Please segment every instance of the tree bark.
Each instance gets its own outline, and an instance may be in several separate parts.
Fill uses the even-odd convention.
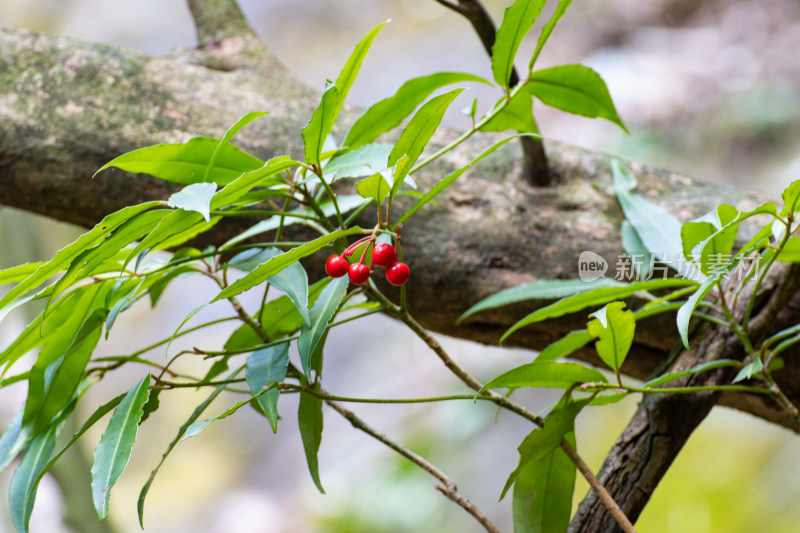
[[[251,34],[235,34],[198,49],[178,51],[164,58],[151,58],[138,52],[20,30],[0,29],[0,100],[0,203],[84,226],[92,226],[105,215],[123,206],[151,199],[166,199],[175,187],[145,176],[136,176],[112,170],[91,178],[97,168],[127,150],[162,142],[182,142],[195,135],[221,136],[236,119],[251,110],[269,110],[271,114],[239,132],[233,142],[260,157],[302,154],[300,132],[318,103],[318,93],[301,85]],[[618,232],[622,217],[612,187],[608,156],[550,142],[547,147],[553,186],[543,189],[528,186],[523,179],[519,146],[510,143],[468,172],[438,199],[438,206],[425,207],[404,227],[404,252],[413,272],[409,287],[409,309],[427,329],[492,345],[509,326],[544,302],[520,304],[482,313],[457,326],[454,320],[473,303],[503,288],[535,279],[576,278],[578,254],[587,249],[602,255],[613,266],[622,251]],[[684,221],[725,202],[745,210],[764,199],[757,195],[698,181],[678,174],[630,163],[639,181],[639,193],[666,207]],[[673,317],[661,315],[643,323],[623,372],[641,379],[660,367],[678,337]],[[527,327],[512,335],[505,345],[540,349],[572,329],[585,327],[586,315],[579,313]],[[478,134],[415,177],[423,191],[455,167],[463,165],[500,136]],[[725,393],[720,402],[794,429],[792,419],[770,401],[753,395]],[[800,364],[787,354],[787,367],[775,376],[790,398],[800,402]],[[254,221],[236,220],[205,235],[208,242],[220,242]],[[357,113],[346,107],[336,130],[340,139]],[[790,304],[776,324],[796,322],[800,311]],[[434,138],[439,145],[454,137],[454,132],[444,131]],[[588,348],[575,355],[583,360],[599,362]]]

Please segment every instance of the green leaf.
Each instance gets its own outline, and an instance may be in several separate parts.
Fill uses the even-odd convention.
[[[188,430],[205,410],[217,397],[227,387],[224,383],[218,386],[194,411],[187,420],[180,428],[175,438],[171,441],[155,469],[151,473],[140,493],[137,505],[140,526],[144,529],[143,520],[144,504],[148,493],[153,482],[158,472],[166,459],[173,449],[182,439]],[[231,372],[225,381],[233,379],[244,369],[244,364]]]
[[[256,119],[269,113],[265,111],[256,111],[254,112],[249,112],[242,117],[228,130],[215,149],[207,166],[202,181],[205,182],[209,181],[209,176],[211,171],[214,167],[217,159],[224,148],[229,145],[229,143],[233,136],[245,126]]]
[[[285,379],[289,357],[289,342],[259,350],[254,352],[248,357],[246,371],[246,380],[253,395],[258,394],[263,388],[273,384],[280,383]],[[277,433],[277,426],[278,418],[277,405],[280,394],[279,389],[272,389],[255,399],[263,409],[273,431]]]
[[[325,492],[322,486],[319,475],[318,452],[322,438],[323,423],[322,400],[310,394],[301,393],[299,401],[298,418],[298,422],[304,449],[310,473],[313,480],[320,493],[324,494]],[[314,384],[314,390],[319,391],[319,384]]]
[[[389,21],[386,21],[372,29],[356,46],[336,80],[335,85],[337,87],[339,95],[335,113],[333,117],[333,122],[336,119],[349,91],[357,76],[363,61],[369,49],[380,31]]]
[[[300,313],[306,325],[310,322],[308,306],[308,275],[299,261],[295,261],[267,279],[270,284],[287,295]],[[230,265],[243,270],[253,270],[262,264],[282,255],[280,251],[274,248],[248,250],[237,255],[230,261]]]
[[[800,262],[800,237],[794,236],[790,236],[779,253],[776,259],[781,262],[792,263]]]
[[[387,161],[392,150],[392,146],[387,144],[367,144],[351,151],[334,157],[326,164],[323,170],[323,174],[329,183],[341,178],[369,176],[387,169]]]
[[[591,382],[607,383],[606,377],[599,371],[579,364],[570,362],[535,361],[514,368],[492,379],[485,384],[478,393],[488,389],[504,387],[512,389],[524,387],[535,387],[568,388],[576,383]]]
[[[533,100],[531,94],[525,91],[519,91],[512,98],[508,105],[486,123],[478,129],[482,132],[501,132],[511,130],[526,133],[538,134],[539,131],[533,116]],[[505,102],[507,98],[503,97],[496,102],[492,111]]]
[[[797,212],[800,207],[799,203],[800,201],[800,180],[794,180],[782,193],[782,198],[784,205],[789,212]]]
[[[572,64],[543,69],[533,72],[527,87],[531,94],[547,105],[574,114],[591,118],[604,118],[616,124],[625,131],[628,132],[618,115],[606,85],[602,77],[593,70],[582,65]]]
[[[283,296],[267,303],[262,309],[260,313],[261,321],[265,331],[270,339],[278,339],[296,332],[304,323],[303,318],[294,306],[289,302],[288,297]],[[309,287],[309,306],[313,306],[316,302],[324,289],[329,285],[332,280],[330,277],[325,277]]]
[[[570,355],[590,342],[595,338],[586,330],[577,330],[569,333],[560,339],[550,344],[542,350],[534,361],[549,361]]]
[[[660,261],[684,275],[689,274],[689,267],[680,259],[684,251],[680,240],[681,230],[681,222],[665,209],[650,202],[631,192],[636,185],[636,181],[632,173],[618,161],[614,160],[612,164],[615,191],[625,216],[637,232],[646,248]]]
[[[520,471],[514,486],[512,509],[514,526],[514,533],[562,533],[566,531],[570,521],[576,472],[576,467],[561,448],[556,448],[541,458],[528,464]],[[564,437],[568,443],[575,447],[575,432],[568,432]]]
[[[624,220],[621,226],[621,239],[623,248],[628,255],[632,258],[632,264],[639,279],[646,279],[652,265],[655,259],[652,253],[646,247],[642,241],[638,233],[628,221]],[[641,257],[641,261],[637,260]]]
[[[337,230],[286,252],[268,261],[224,289],[213,299],[212,303],[219,300],[240,294],[261,283],[290,264],[313,253],[339,239],[347,236],[363,232],[360,227],[353,227],[346,230]]]
[[[682,378],[687,376],[720,368],[740,365],[741,363],[737,361],[725,359],[722,359],[699,364],[687,370],[680,372],[673,372],[665,374],[644,383],[641,388],[654,388],[662,384]]]
[[[493,153],[504,144],[521,135],[515,135],[502,140],[496,143],[473,160],[462,167],[456,170],[444,178],[435,185],[416,202],[412,206],[412,207],[403,214],[394,226],[395,228],[404,222],[423,206],[432,200],[445,189],[451,185],[454,181],[478,162]]]
[[[372,176],[361,181],[356,184],[356,189],[359,195],[366,199],[374,199],[380,206],[390,192],[391,188],[390,186],[380,173],[377,173],[372,175]]]
[[[328,328],[328,324],[336,313],[342,301],[346,295],[349,281],[346,276],[332,280],[322,292],[310,312],[311,321],[310,326],[303,326],[297,343],[304,374],[308,376],[311,366],[311,357],[317,349]]]
[[[533,26],[545,3],[545,0],[516,0],[513,4],[505,9],[502,23],[496,32],[494,44],[492,48],[491,63],[494,79],[501,87],[509,87],[509,82],[514,66],[514,60],[523,38]]]
[[[26,432],[22,432],[22,412],[20,412],[8,425],[0,438],[0,472],[4,471],[7,465],[16,457],[27,438]]]
[[[635,326],[635,320],[633,312],[629,310],[624,310],[625,302],[612,302],[601,309],[591,314],[595,319],[588,323],[587,330],[592,336],[598,338],[595,347],[600,358],[614,371],[618,372],[627,356],[633,341]]]
[[[1,270],[0,271],[0,284],[20,282],[21,281],[28,277],[40,267],[46,263],[42,261],[42,262],[27,263]]]
[[[518,466],[510,475],[501,494],[501,500],[520,474],[526,466],[543,458],[559,447],[564,436],[574,431],[574,419],[590,399],[572,400],[569,391],[546,417],[544,425],[533,430],[523,441],[518,448],[520,455],[520,460]]]
[[[168,206],[181,209],[188,211],[194,211],[200,213],[207,222],[210,222],[210,205],[212,197],[217,192],[217,187],[215,183],[197,183],[186,186],[183,190],[171,195],[168,201]]]
[[[725,275],[726,271],[718,271],[713,274],[703,281],[697,289],[679,309],[677,313],[677,323],[682,342],[687,349],[689,348],[688,335],[688,329],[692,314],[701,300],[708,294],[713,287],[719,283],[721,278]]]
[[[224,250],[255,235],[276,229],[281,225],[281,216],[275,215],[259,222],[247,230],[234,237],[221,246],[220,249]],[[357,208],[369,202],[358,195],[338,195],[337,200],[341,213],[344,214]],[[326,201],[320,204],[320,208],[326,216],[331,216],[335,214],[335,208],[331,202]],[[287,227],[295,224],[304,222],[303,219],[291,217],[291,215],[283,216],[283,226]],[[297,208],[290,213],[305,214],[309,214],[304,208]]]
[[[672,278],[665,279],[654,279],[632,283],[621,287],[603,287],[566,297],[552,304],[535,311],[516,323],[504,333],[500,341],[501,343],[514,332],[527,325],[548,319],[579,311],[592,306],[603,305],[609,302],[626,298],[639,291],[644,291],[691,286],[698,284],[691,280]]]
[[[220,146],[220,140],[207,137],[195,137],[183,144],[160,144],[135,150],[119,156],[99,169],[95,175],[108,168],[115,167],[127,172],[148,174],[165,181],[186,185],[205,181],[206,172],[212,157],[216,155],[213,170],[207,175],[211,180],[221,186],[231,182],[243,173],[257,169],[262,166],[264,162],[234,146],[226,143],[217,151]]]
[[[102,520],[107,516],[111,489],[127,466],[130,459],[132,448],[137,436],[138,426],[142,416],[142,409],[148,398],[148,391],[150,384],[150,374],[142,379],[128,392],[114,411],[94,453],[91,471],[92,477],[92,493],[94,505],[99,519]]]
[[[220,209],[237,201],[245,195],[251,189],[256,186],[269,188],[277,186],[285,186],[283,178],[275,177],[277,173],[303,164],[282,155],[269,160],[261,167],[241,175],[215,194],[211,202],[211,209]]]
[[[417,160],[440,124],[445,113],[455,98],[464,90],[456,89],[433,98],[422,106],[412,118],[395,144],[388,158],[388,166],[394,166],[403,155],[408,155],[412,165]]]
[[[457,323],[474,314],[482,311],[520,302],[536,299],[552,299],[565,297],[590,291],[598,288],[611,287],[625,287],[626,283],[610,278],[599,278],[589,282],[585,282],[579,279],[559,280],[538,280],[534,282],[520,284],[498,292],[480,301],[472,306],[458,318]]]
[[[54,449],[57,429],[57,425],[53,424],[35,438],[26,449],[21,462],[15,471],[9,486],[9,502],[12,522],[19,533],[27,533],[30,519],[32,512],[40,475],[49,461]]]
[[[404,83],[393,96],[377,102],[364,112],[355,122],[348,133],[343,146],[354,149],[373,141],[382,134],[394,128],[433,92],[440,87],[463,82],[476,82],[490,84],[487,80],[471,74],[456,72],[440,72],[430,75],[414,78]]]
[[[335,85],[328,80],[319,105],[315,110],[309,123],[302,131],[302,136],[304,143],[305,163],[314,164],[319,164],[321,152],[324,142],[333,127],[336,116],[340,107],[339,94]]]
[[[91,230],[80,237],[74,242],[58,251],[51,260],[37,268],[33,273],[8,292],[0,301],[0,313],[9,304],[28,291],[37,287],[46,281],[52,276],[62,270],[84,251],[100,243],[105,237],[122,224],[140,213],[157,206],[163,205],[162,202],[153,201],[124,208],[107,216]]]
[[[535,63],[539,56],[545,44],[552,33],[556,25],[564,15],[572,0],[560,0],[551,19],[546,23],[539,37],[535,51],[530,61],[528,70],[532,71]]]
[[[84,320],[79,320],[80,328],[76,333],[74,329],[67,328],[44,346],[31,370],[29,381],[29,389],[23,417],[23,426],[32,426],[34,435],[46,428],[72,400],[84,376],[86,366],[99,339],[105,319],[105,312],[101,309],[96,309]],[[81,314],[76,314],[76,318],[82,318]]]

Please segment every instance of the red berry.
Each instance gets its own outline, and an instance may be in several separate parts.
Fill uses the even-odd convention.
[[[395,263],[397,259],[396,250],[391,244],[382,243],[375,246],[372,253],[372,260],[375,265],[384,267],[388,267]]]
[[[389,283],[396,286],[402,286],[407,282],[410,276],[410,270],[407,264],[400,262],[396,262],[386,269],[386,278]]]
[[[370,274],[370,270],[368,266],[364,264],[360,263],[355,263],[349,266],[348,274],[350,281],[357,285],[360,285],[364,283],[368,280]]]
[[[338,278],[343,276],[348,273],[349,265],[348,261],[339,255],[332,255],[327,260],[325,266],[326,273],[331,277]]]

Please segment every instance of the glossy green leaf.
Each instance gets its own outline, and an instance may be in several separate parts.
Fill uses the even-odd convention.
[[[408,155],[412,165],[418,159],[443,119],[445,113],[455,98],[464,90],[456,89],[433,98],[424,104],[412,118],[395,144],[388,158],[388,166],[394,166],[403,155]]]
[[[308,377],[311,367],[311,359],[313,354],[317,349],[327,330],[329,323],[336,313],[342,301],[346,295],[349,279],[346,276],[332,280],[322,292],[310,312],[311,321],[310,326],[303,326],[297,343],[303,371]]]
[[[361,181],[356,184],[356,189],[360,196],[366,199],[373,199],[380,205],[390,193],[391,187],[380,173],[377,173]]]
[[[456,72],[440,72],[433,74],[415,78],[404,83],[393,96],[382,100],[373,105],[358,118],[349,131],[345,140],[343,146],[354,149],[373,141],[382,134],[387,132],[401,123],[420,104],[436,89],[449,85],[465,82],[489,83],[486,79],[471,74]]]
[[[361,228],[353,227],[346,230],[337,230],[288,251],[264,263],[220,292],[211,302],[240,294],[261,283],[290,264],[317,251],[341,238],[363,232]]]
[[[526,387],[569,388],[576,383],[591,382],[607,382],[606,377],[599,371],[577,363],[548,361],[535,361],[514,368],[488,381],[479,392],[489,389],[503,387],[512,389]]]
[[[221,384],[196,408],[184,424],[180,428],[175,438],[171,441],[155,469],[151,473],[140,493],[137,505],[140,526],[144,528],[143,520],[144,506],[147,495],[158,472],[166,459],[173,449],[182,439],[190,427],[225,388],[226,384]],[[226,380],[234,379],[244,368],[244,365],[234,370],[227,376]]]
[[[491,63],[494,79],[501,87],[509,87],[509,81],[514,68],[514,60],[522,40],[533,26],[545,3],[545,0],[516,0],[513,4],[505,9],[503,20],[496,32],[492,53]]]
[[[304,323],[303,318],[297,310],[295,306],[291,304],[285,295],[267,303],[260,312],[261,322],[265,331],[270,339],[275,340],[294,333],[299,330]],[[315,304],[323,290],[329,285],[332,280],[330,277],[325,277],[309,287],[309,296],[308,294],[309,308]]]
[[[556,25],[564,15],[567,9],[571,4],[572,0],[560,0],[551,19],[546,23],[539,37],[535,51],[529,63],[528,71],[532,71],[535,63],[539,56],[543,48],[553,31]]]
[[[256,119],[268,114],[266,111],[256,111],[247,113],[243,116],[230,128],[219,142],[213,153],[204,173],[202,181],[205,182],[209,181],[210,174],[215,165],[218,158],[225,147],[228,146],[230,141],[236,133],[248,124]]]
[[[36,493],[40,476],[51,457],[54,449],[57,429],[57,425],[53,424],[35,438],[26,449],[21,462],[15,471],[9,486],[9,502],[12,522],[18,533],[27,533]]]
[[[570,396],[572,392],[568,392],[546,417],[544,425],[533,430],[523,441],[518,448],[520,455],[520,460],[518,466],[510,475],[501,494],[501,500],[520,474],[526,466],[543,458],[559,447],[564,436],[574,431],[574,421],[579,412],[588,404],[588,399],[572,400]]]
[[[310,122],[302,131],[302,136],[304,143],[305,163],[314,164],[319,164],[322,148],[326,138],[331,131],[337,114],[340,107],[339,98],[339,93],[335,85],[328,80],[319,105],[312,115]]]
[[[576,330],[567,334],[560,339],[550,344],[540,351],[535,360],[538,362],[555,360],[570,355],[593,340],[595,338],[586,330]]]
[[[625,219],[621,226],[621,238],[623,249],[631,258],[632,265],[637,275],[638,279],[646,279],[649,273],[655,259],[652,253],[646,247],[634,227]]]
[[[606,85],[602,77],[593,70],[582,65],[573,64],[557,66],[532,72],[528,87],[530,93],[547,105],[574,114],[591,118],[604,118],[614,123],[627,132],[626,128],[618,115]]]
[[[459,177],[478,162],[493,153],[504,144],[519,136],[519,134],[502,140],[496,143],[470,162],[451,173],[441,180],[419,199],[402,215],[395,225],[395,229],[400,224],[404,222],[420,209],[453,183]]]
[[[135,150],[119,156],[99,169],[95,175],[108,168],[115,167],[127,172],[148,174],[165,181],[186,185],[203,182],[209,162],[220,144],[220,140],[207,137],[195,137],[182,144],[160,144]],[[226,142],[220,149],[216,155],[214,166],[209,175],[210,180],[221,186],[231,182],[243,173],[257,169],[265,163],[261,160]]]
[[[270,284],[288,296],[302,316],[306,325],[310,322],[308,306],[308,277],[305,270],[299,261],[295,261],[267,279]],[[243,270],[252,270],[265,263],[283,254],[277,248],[265,248],[263,249],[253,249],[240,253],[231,260],[230,265]]]
[[[363,61],[372,44],[380,31],[388,22],[388,21],[375,27],[357,44],[335,82],[339,95],[336,111],[333,118],[335,120],[345,100],[347,95],[357,76]]]
[[[636,185],[636,181],[632,173],[618,161],[614,160],[612,164],[615,191],[625,216],[637,232],[645,246],[660,261],[677,271],[682,275],[688,274],[688,266],[680,259],[684,253],[680,238],[682,223],[665,209],[650,202],[631,192]]]
[[[409,180],[408,175],[412,167],[412,161],[408,155],[404,155],[399,159],[395,165],[394,170],[392,187],[390,193],[390,199],[392,199],[399,193],[401,186]]]
[[[148,398],[148,392],[150,384],[150,374],[142,379],[128,392],[114,411],[94,453],[91,471],[92,479],[92,495],[95,508],[100,521],[107,516],[111,489],[127,466],[131,456],[132,448],[137,436],[139,423],[143,414],[142,409]]]
[[[632,344],[635,330],[635,320],[633,312],[629,310],[624,310],[626,303],[617,301],[610,303],[601,309],[591,314],[594,319],[588,323],[587,332],[598,339],[595,345],[599,357],[614,371],[618,372],[625,360]]]
[[[710,291],[714,286],[718,284],[726,272],[720,271],[708,277],[697,289],[679,309],[677,313],[677,323],[682,342],[687,349],[689,348],[688,335],[689,324],[693,313],[699,303]]]
[[[153,201],[124,208],[107,216],[91,230],[80,237],[74,242],[58,251],[51,260],[37,268],[33,273],[8,292],[0,301],[0,314],[5,307],[28,291],[37,287],[62,270],[77,257],[88,249],[100,243],[105,237],[122,224],[140,213],[157,206],[164,205],[160,202]]]
[[[172,194],[168,200],[168,206],[189,211],[194,211],[200,213],[207,222],[210,222],[210,205],[212,197],[217,192],[217,187],[215,183],[196,183],[187,186],[179,192]]]
[[[319,473],[318,452],[322,439],[323,423],[322,400],[310,394],[300,394],[298,413],[298,422],[301,436],[310,474],[318,490],[323,494],[325,493],[321,483]],[[319,391],[319,385],[315,384],[314,389]]]
[[[589,282],[585,282],[579,279],[557,280],[538,280],[534,282],[520,284],[498,292],[476,303],[460,316],[457,323],[474,314],[485,310],[492,309],[524,301],[539,299],[552,299],[561,298],[590,291],[598,288],[611,287],[625,287],[626,283],[610,278],[599,278]]]
[[[501,132],[512,130],[524,133],[529,133],[538,134],[538,128],[534,119],[533,112],[533,100],[531,94],[525,91],[519,91],[514,95],[509,103],[500,112],[479,128],[480,132]],[[506,101],[504,96],[495,103],[495,109]]]
[[[514,528],[514,533],[564,533],[569,526],[576,473],[576,467],[561,448],[556,448],[539,459],[528,464],[521,469],[514,486],[512,509]],[[570,445],[575,446],[575,431],[565,434],[564,438]]]
[[[327,163],[323,170],[323,174],[329,183],[341,178],[369,176],[387,169],[387,162],[392,149],[392,145],[384,144],[367,144],[356,149],[334,157]]]
[[[566,297],[552,304],[535,311],[516,323],[504,333],[500,341],[501,343],[514,332],[527,325],[582,310],[588,307],[602,305],[612,301],[626,298],[639,291],[645,291],[692,286],[698,284],[694,281],[675,278],[654,279],[632,283],[621,287],[603,287]]]
[[[251,392],[255,395],[270,384],[281,383],[286,375],[289,358],[289,343],[285,343],[259,350],[254,352],[248,357],[246,371],[246,379]],[[273,431],[277,433],[277,426],[278,418],[277,405],[280,394],[279,389],[273,389],[260,396],[256,400],[263,409]]]

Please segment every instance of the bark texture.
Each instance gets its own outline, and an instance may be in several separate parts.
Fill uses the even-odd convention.
[[[300,133],[318,102],[318,93],[301,85],[249,32],[224,32],[203,47],[155,59],[134,51],[24,31],[0,29],[0,203],[89,227],[108,213],[132,203],[167,198],[174,188],[155,179],[110,170],[90,179],[95,170],[124,151],[155,143],[184,141],[195,135],[221,136],[243,114],[257,109],[272,113],[237,134],[235,143],[261,158],[302,154]],[[414,273],[409,284],[409,309],[427,329],[492,345],[507,328],[541,303],[516,305],[482,313],[456,327],[455,319],[473,303],[503,288],[537,279],[574,278],[577,273],[577,257],[585,249],[601,254],[613,268],[621,248],[618,231],[622,216],[612,189],[609,157],[554,143],[546,143],[553,186],[545,188],[530,187],[523,178],[519,143],[510,143],[466,173],[432,206],[424,208],[404,228],[404,251]],[[743,210],[764,199],[755,195],[633,163],[629,164],[639,179],[639,192],[685,221],[725,201]],[[623,371],[641,379],[660,367],[678,337],[673,316],[660,316],[642,326]],[[572,329],[585,327],[586,316],[578,313],[525,328],[511,337],[506,345],[540,349]],[[415,177],[423,191],[455,167],[466,163],[500,136],[477,135]],[[792,420],[769,399],[743,394],[723,394],[719,401],[791,428]],[[790,398],[800,402],[800,365],[787,355],[787,367],[775,376]],[[205,239],[218,242],[254,222],[237,219],[210,232]],[[799,309],[789,304],[773,325],[797,321]],[[345,108],[337,131],[342,134],[357,114]],[[442,132],[434,139],[445,144],[455,133]],[[596,363],[596,356],[586,349],[577,356]],[[362,223],[373,225],[371,213]]]

